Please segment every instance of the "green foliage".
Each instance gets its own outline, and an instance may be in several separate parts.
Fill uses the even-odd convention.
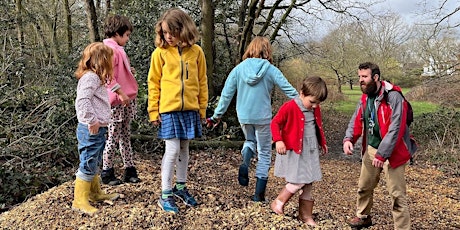
[[[78,157],[76,150],[75,129],[76,125],[74,102],[76,83],[73,73],[77,55],[69,57],[62,65],[49,65],[37,68],[34,62],[23,62],[19,60],[3,71],[10,77],[13,70],[15,74],[14,78],[0,78],[0,101],[2,101],[0,108],[0,126],[4,128],[0,132],[0,180],[2,185],[0,191],[0,205],[10,205],[20,202],[37,193],[69,179],[69,172],[77,161]]]
[[[414,122],[411,126],[411,131],[418,142],[421,151],[417,152],[416,159],[438,166],[444,170],[460,176],[460,112],[447,107],[440,107],[439,109],[433,112],[425,113],[415,117]]]

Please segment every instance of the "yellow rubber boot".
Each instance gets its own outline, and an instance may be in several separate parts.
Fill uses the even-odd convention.
[[[100,175],[95,175],[91,183],[91,188],[89,196],[89,200],[95,202],[101,202],[107,200],[114,200],[120,197],[120,196],[118,193],[108,194],[102,191],[100,181]]]
[[[74,199],[72,205],[72,209],[75,210],[91,215],[92,215],[98,211],[98,209],[90,205],[89,201],[89,197],[91,186],[91,182],[88,182],[81,179],[77,177],[75,181],[74,195]]]

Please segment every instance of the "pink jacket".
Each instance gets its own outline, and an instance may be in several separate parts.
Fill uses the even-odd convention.
[[[111,106],[121,105],[121,101],[115,91],[121,88],[126,95],[132,100],[137,97],[138,90],[138,86],[137,82],[132,73],[130,63],[126,54],[123,47],[117,44],[117,42],[109,38],[102,41],[106,45],[112,48],[114,52],[113,65],[113,74],[114,72],[113,80],[106,85],[107,90],[109,95],[109,99]]]

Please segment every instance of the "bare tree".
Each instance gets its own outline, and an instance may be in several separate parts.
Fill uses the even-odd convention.
[[[69,0],[64,0],[64,6],[65,24],[67,36],[67,55],[69,55],[72,51],[73,42],[72,33],[72,18],[70,9]]]
[[[209,89],[209,96],[212,97],[214,96],[214,90],[216,82],[213,78],[214,68],[214,60],[215,54],[214,37],[215,33],[214,24],[214,6],[212,0],[202,0],[202,17],[201,24],[202,36],[202,40],[201,45],[206,58],[207,70],[208,81]]]
[[[87,15],[87,25],[89,30],[89,34],[90,40],[91,42],[100,41],[101,41],[98,28],[97,17],[96,9],[93,0],[85,0]]]
[[[23,7],[22,6],[22,0],[15,0],[16,14],[17,32],[17,36],[20,47],[21,56],[24,48],[24,28],[22,16],[22,11]]]
[[[432,26],[433,30],[431,36],[435,37],[440,31],[445,30],[449,30],[455,28],[460,28],[460,21],[458,16],[460,13],[460,6],[456,0],[440,0],[437,5],[433,7],[433,1],[424,0],[424,1],[420,3],[423,9],[419,13],[423,19],[424,19],[425,23],[418,23],[421,25],[425,25]]]

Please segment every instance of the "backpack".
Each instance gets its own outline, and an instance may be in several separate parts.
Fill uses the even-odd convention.
[[[403,97],[404,101],[406,101],[407,105],[406,118],[406,123],[409,128],[411,124],[414,120],[413,114],[413,110],[411,105],[409,101],[408,101],[400,90],[389,90],[391,91],[395,91],[399,92],[402,97]],[[396,87],[400,89],[397,85]],[[387,96],[386,94],[385,96]]]
[[[409,128],[411,124],[414,120],[413,111],[412,107],[410,103],[404,96],[399,87],[398,86],[399,90],[389,90],[392,91],[398,91],[403,98],[405,102],[406,100],[407,105],[406,118],[406,123],[408,127]],[[413,164],[414,162],[413,156],[418,148],[418,145],[413,135],[411,134],[409,135],[410,141],[410,143],[409,150],[411,154],[411,156],[410,163]]]

